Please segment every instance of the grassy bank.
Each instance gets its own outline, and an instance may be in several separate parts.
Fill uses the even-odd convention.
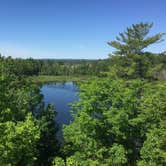
[[[42,75],[38,76],[35,76],[27,78],[32,82],[37,84],[41,84],[55,82],[64,82],[68,81],[79,82],[87,81],[92,79],[96,77],[92,76],[53,76]]]

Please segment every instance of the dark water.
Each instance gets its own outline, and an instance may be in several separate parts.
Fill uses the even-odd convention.
[[[54,105],[57,112],[55,119],[59,126],[60,131],[62,126],[64,124],[69,124],[72,118],[71,117],[70,112],[70,108],[69,104],[72,103],[76,102],[78,100],[78,96],[76,94],[79,92],[77,87],[75,83],[71,82],[67,82],[63,83],[54,83],[46,84],[41,87],[41,92],[44,96],[44,99],[45,105],[52,104]]]

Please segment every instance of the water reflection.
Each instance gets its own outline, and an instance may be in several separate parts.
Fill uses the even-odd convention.
[[[58,113],[55,118],[55,119],[59,126],[60,130],[61,130],[63,124],[69,124],[72,118],[71,117],[70,112],[70,108],[69,104],[72,103],[76,102],[79,99],[77,95],[76,95],[79,91],[77,86],[75,83],[71,82],[66,82],[62,83],[52,83],[46,84],[41,87],[41,92],[44,96],[44,102],[47,107],[48,104],[52,104],[54,105],[56,110]],[[60,132],[59,134],[61,135]]]

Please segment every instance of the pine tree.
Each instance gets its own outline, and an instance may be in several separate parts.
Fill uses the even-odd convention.
[[[117,49],[118,50],[114,53],[121,55],[136,54],[141,54],[145,48],[152,44],[157,43],[155,42],[160,42],[162,41],[162,37],[166,34],[162,33],[159,33],[155,35],[151,36],[146,36],[149,34],[150,30],[153,26],[153,23],[142,23],[142,22],[138,24],[133,24],[132,26],[127,28],[127,30],[122,33],[120,33],[118,37],[117,36],[115,41],[108,42],[108,46],[109,45]]]

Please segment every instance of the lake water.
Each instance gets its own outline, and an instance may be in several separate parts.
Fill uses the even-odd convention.
[[[76,94],[79,92],[77,87],[75,83],[71,82],[67,82],[63,83],[52,83],[46,84],[41,87],[41,92],[44,96],[44,99],[45,105],[52,104],[55,106],[55,110],[57,111],[57,115],[56,115],[55,119],[59,126],[60,129],[60,131],[63,124],[69,124],[72,118],[71,117],[70,112],[70,108],[69,104],[76,102],[78,100],[78,96]]]

